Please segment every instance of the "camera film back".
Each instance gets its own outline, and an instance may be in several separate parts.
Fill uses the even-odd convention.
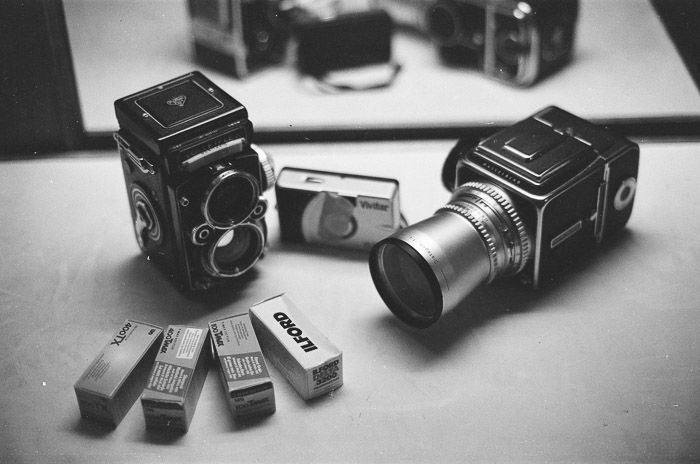
[[[213,352],[218,362],[220,378],[227,395],[227,399],[231,412],[235,418],[249,417],[255,415],[272,414],[275,410],[275,400],[273,384],[268,372],[264,358],[251,323],[250,317],[247,313],[210,322],[209,326]]]
[[[154,325],[127,319],[84,372],[74,386],[79,407],[82,417],[108,423],[116,427],[127,413],[142,391],[148,377],[148,373],[155,358],[162,334],[162,329]]]

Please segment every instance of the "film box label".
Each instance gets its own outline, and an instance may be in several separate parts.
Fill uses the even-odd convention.
[[[268,372],[266,364],[248,314],[242,314],[210,322],[209,326],[211,337],[212,350],[218,362],[220,379],[227,394],[228,403],[234,418],[245,417],[255,415],[270,414],[275,411],[275,400],[273,384]]]
[[[127,413],[142,392],[147,380],[149,371],[156,356],[162,334],[162,328],[146,323],[127,319],[75,383],[74,388],[82,417],[108,423],[116,427]]]
[[[342,352],[332,344],[322,332],[314,326],[294,304],[283,294],[257,304],[250,308],[251,319],[265,354],[272,363],[287,379],[301,396],[307,400],[322,395],[343,385]]]
[[[158,351],[142,396],[141,400],[147,427],[186,432],[193,416],[206,376],[208,350],[204,348],[209,335],[209,331],[201,328],[172,325],[165,330],[163,340]]]

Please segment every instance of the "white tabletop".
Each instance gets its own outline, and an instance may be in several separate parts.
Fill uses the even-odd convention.
[[[506,283],[478,288],[459,309],[428,330],[407,329],[385,308],[370,279],[366,255],[281,243],[273,193],[268,191],[270,247],[247,286],[193,296],[183,295],[140,254],[134,238],[120,163],[115,153],[77,153],[61,158],[5,162],[0,170],[1,211],[0,275],[0,462],[476,462],[693,462],[700,456],[700,405],[696,399],[700,382],[700,291],[697,278],[700,244],[696,169],[700,169],[700,144],[643,143],[636,204],[626,232],[554,286],[537,292]],[[314,402],[303,402],[276,369],[270,368],[277,400],[277,413],[254,423],[235,424],[226,408],[225,397],[214,369],[209,372],[189,433],[178,438],[146,432],[141,406],[137,403],[115,431],[80,419],[72,384],[124,319],[134,318],[158,324],[192,324],[204,327],[207,321],[246,311],[253,303],[284,291],[344,353],[344,386]],[[394,177],[400,181],[402,207],[411,223],[429,215],[449,197],[439,181],[441,164],[454,141],[431,142],[266,146],[279,165]]]

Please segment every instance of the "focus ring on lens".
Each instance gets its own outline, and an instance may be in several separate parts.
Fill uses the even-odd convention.
[[[520,259],[516,260],[514,273],[520,272],[524,267],[530,254],[531,249],[530,238],[526,227],[512,203],[510,199],[502,194],[499,190],[490,185],[478,182],[469,182],[464,184],[485,193],[498,202],[498,203],[507,214],[516,230],[517,235],[520,246]]]
[[[492,235],[484,225],[482,220],[476,217],[470,209],[475,208],[475,206],[468,204],[467,206],[449,203],[438,210],[439,211],[451,211],[460,215],[469,221],[481,237],[484,244],[486,246],[489,257],[491,270],[488,281],[491,282],[497,273],[494,271],[500,268],[498,262],[498,253],[496,245]]]
[[[491,270],[488,281],[493,280],[496,276],[514,274],[520,272],[524,267],[530,254],[530,239],[525,225],[507,195],[494,186],[479,182],[468,182],[457,189],[450,203],[441,208],[442,211],[451,211],[459,214],[469,221],[480,235],[487,250],[491,264]]]

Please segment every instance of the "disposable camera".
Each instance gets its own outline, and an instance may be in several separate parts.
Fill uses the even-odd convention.
[[[294,242],[368,250],[377,242],[400,229],[402,222],[399,203],[399,183],[392,179],[289,168],[284,168],[280,173],[275,187],[282,240]]]
[[[240,78],[245,77],[250,73],[265,66],[282,62],[285,58],[289,34],[288,24],[281,14],[279,0],[188,0],[195,55],[198,61],[205,65]]]
[[[435,1],[415,0],[375,0],[397,23],[426,32],[436,45],[442,61],[452,66],[463,66],[483,71],[485,75],[516,86],[526,87],[559,69],[571,60],[578,12],[578,0],[439,0]]]
[[[268,204],[262,193],[274,184],[273,162],[262,149],[250,143],[253,130],[246,108],[200,73],[192,72],[115,101],[115,110],[120,129],[114,135],[119,149],[136,238],[143,253],[160,266],[183,287],[192,290],[204,289],[225,283],[251,269],[263,253],[267,235],[264,217]]]
[[[455,184],[451,200],[431,217],[406,228],[376,244],[370,253],[370,269],[375,286],[389,309],[405,322],[416,327],[426,327],[436,322],[442,313],[456,307],[479,284],[503,277],[516,276],[534,288],[555,278],[558,274],[625,226],[631,214],[636,190],[640,148],[635,143],[555,107],[550,107],[489,137],[473,148],[460,140],[449,155],[457,158]]]

